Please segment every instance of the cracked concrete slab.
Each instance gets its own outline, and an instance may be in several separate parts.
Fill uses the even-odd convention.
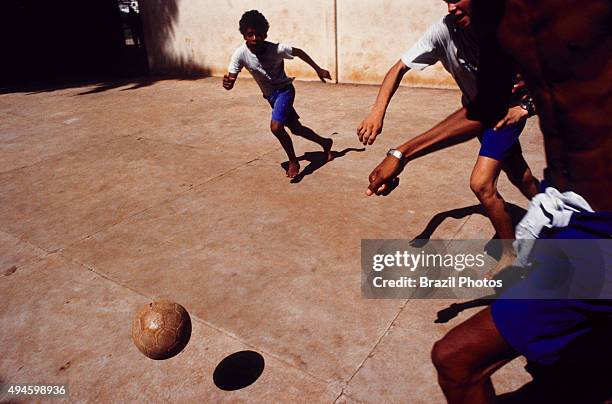
[[[364,148],[357,140],[354,131],[376,96],[377,87],[297,82],[296,108],[305,124],[323,136],[332,136],[337,159],[321,165],[318,145],[293,137],[305,174],[292,184],[284,175],[285,154],[269,130],[269,108],[253,81],[243,79],[230,94],[222,89],[217,77],[193,81],[167,80],[146,85],[78,86],[37,93],[0,94],[0,265],[11,273],[0,277],[0,290],[7,298],[0,302],[0,342],[9,348],[0,361],[1,381],[68,381],[72,401],[173,401],[367,403],[442,400],[428,356],[431,344],[453,324],[433,324],[432,315],[450,301],[365,300],[360,295],[360,241],[369,238],[488,238],[494,234],[486,219],[471,209],[477,202],[467,184],[480,145],[474,140],[411,162],[403,173],[399,187],[385,199],[364,197],[368,174],[391,148],[422,132],[459,107],[458,91],[400,87],[388,112],[384,131],[375,144]],[[178,357],[160,363],[145,359],[129,341],[130,318],[141,303],[163,296],[182,303],[196,320],[191,343]],[[267,362],[263,375],[251,386],[235,392],[220,391],[211,381],[213,369],[223,357],[246,348],[260,352]],[[541,136],[533,120],[522,137],[524,155],[538,176],[544,164]],[[499,391],[510,391],[528,380],[519,361],[495,376]],[[528,204],[504,177],[500,179],[500,190],[519,210]]]

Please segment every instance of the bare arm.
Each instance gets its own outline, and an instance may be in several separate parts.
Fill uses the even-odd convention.
[[[328,70],[320,68],[308,54],[301,49],[293,47],[292,50],[292,55],[301,59],[313,68],[322,82],[325,82],[325,78],[331,80],[331,76]]]
[[[468,119],[466,108],[462,108],[449,116],[431,129],[415,137],[396,148],[404,155],[404,160],[400,160],[392,156],[387,156],[372,172],[369,177],[370,184],[366,193],[368,196],[374,194],[380,195],[384,193],[392,180],[400,174],[407,162],[416,158],[447,147],[469,140],[478,135],[483,129],[483,125],[478,121]]]
[[[478,135],[484,128],[482,124],[478,121],[472,120],[467,117],[467,108],[462,108],[449,116],[429,130],[411,139],[396,148],[404,155],[404,164],[416,158],[430,153],[471,139]]]
[[[409,69],[400,59],[397,63],[395,63],[387,73],[382,83],[376,100],[372,108],[370,113],[366,116],[357,129],[357,134],[360,140],[364,145],[369,144],[373,144],[376,138],[382,131],[383,123],[387,108],[403,77]]]

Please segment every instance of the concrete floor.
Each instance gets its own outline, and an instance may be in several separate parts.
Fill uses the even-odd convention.
[[[360,291],[360,240],[368,238],[414,238],[437,213],[477,204],[467,184],[479,145],[475,140],[411,162],[403,174],[400,185],[388,198],[365,198],[368,174],[390,148],[428,128],[460,106],[458,91],[400,88],[387,115],[384,134],[365,151],[353,133],[377,94],[377,87],[297,82],[296,107],[305,125],[334,140],[334,149],[345,154],[301,179],[300,183],[289,183],[280,164],[286,157],[269,130],[269,109],[253,81],[241,78],[232,92],[225,92],[216,77],[194,81],[162,80],[149,85],[83,86],[43,92],[0,94],[0,296],[0,383],[68,383],[71,401],[173,402],[319,402],[323,403],[444,402],[428,355],[434,341],[476,310],[469,310],[447,324],[433,324],[437,311],[453,303],[449,300],[364,300]],[[160,297],[172,299],[188,309],[194,325],[190,343],[180,355],[167,361],[150,361],[135,348],[130,337],[131,317],[143,303]],[[225,357],[242,349],[260,352],[267,363],[261,377],[247,388],[230,392],[217,389],[211,377],[216,366]],[[461,239],[493,237],[494,231],[482,215],[447,218],[434,230],[432,238]],[[536,120],[531,119],[522,140],[526,159],[539,177],[545,161]],[[494,376],[497,392],[512,391],[530,380],[519,358]],[[500,179],[500,190],[508,201],[525,208],[527,203],[505,178]],[[316,145],[294,138],[297,155],[318,150]]]

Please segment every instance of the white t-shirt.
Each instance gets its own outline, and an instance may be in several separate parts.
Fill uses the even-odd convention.
[[[292,47],[279,43],[272,43],[265,40],[262,54],[258,55],[254,54],[244,43],[233,53],[230,64],[228,69],[229,73],[237,74],[241,71],[242,67],[246,67],[258,84],[261,89],[264,96],[270,96],[274,90],[285,87],[293,81],[293,78],[288,78],[285,73],[284,68],[284,59],[293,59]]]
[[[453,77],[462,92],[462,103],[465,107],[469,102],[474,101],[477,92],[476,75],[478,67],[479,53],[479,47],[473,34],[459,26],[454,15],[448,14],[430,27],[412,47],[403,55],[401,59],[405,65],[412,69],[421,70],[440,61],[444,67]]]

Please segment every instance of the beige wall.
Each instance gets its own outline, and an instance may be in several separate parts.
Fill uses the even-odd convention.
[[[238,0],[141,0],[140,5],[143,20],[150,68],[155,73],[196,73],[219,76],[226,72],[231,54],[243,41],[238,29],[238,22],[243,12],[252,9],[257,9],[265,15],[270,24],[268,40],[287,44],[304,49],[321,66],[327,68],[338,81],[344,83],[380,83],[388,69],[430,24],[446,13],[445,4],[439,0],[310,0],[306,1],[266,0],[254,1]],[[439,65],[422,72],[408,74],[403,83],[432,86],[452,86],[452,80]],[[316,76],[310,67],[298,59],[286,63],[287,74],[303,80],[317,80]]]

